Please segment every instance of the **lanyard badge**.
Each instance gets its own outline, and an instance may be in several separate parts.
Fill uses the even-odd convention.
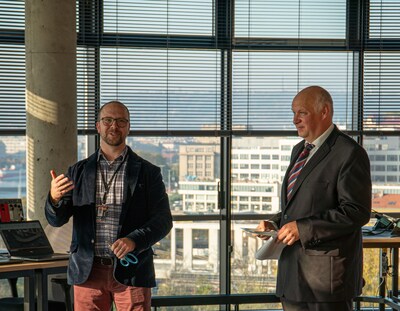
[[[97,213],[96,222],[102,222],[104,221],[106,217],[107,211],[110,208],[107,205],[103,204],[98,206],[97,207]]]
[[[121,163],[120,162],[117,168],[112,175],[108,183],[104,174],[103,170],[100,170],[102,183],[105,189],[102,199],[102,204],[97,206],[97,213],[96,222],[101,222],[105,221],[109,207],[106,203],[107,201],[108,194],[114,179],[117,173],[120,169],[122,165],[125,162],[126,158],[126,156]]]

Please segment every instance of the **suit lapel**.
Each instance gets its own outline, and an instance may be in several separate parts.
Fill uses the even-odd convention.
[[[286,171],[285,176],[283,179],[282,187],[284,189],[287,189],[287,184],[289,177],[290,170],[291,170],[296,161],[304,147],[304,140],[302,140],[302,141],[293,147],[293,151],[291,157],[289,166]],[[285,193],[282,193],[282,196],[286,197],[286,190],[285,191]]]
[[[324,143],[311,158],[303,168],[298,176],[293,188],[291,196],[287,204],[293,199],[304,180],[312,171],[319,162],[329,153],[330,149],[328,145]]]
[[[80,189],[84,189],[84,193],[82,193],[86,198],[87,201],[91,204],[96,204],[96,182],[97,163],[98,151],[89,157],[85,168],[85,178],[82,178],[82,181],[83,185]]]
[[[283,180],[282,189],[284,189],[281,194],[283,199],[285,203],[284,205],[287,205],[287,184],[289,176],[289,174],[292,168],[300,154],[304,147],[304,145],[305,141],[303,140],[295,146],[291,157],[291,161],[287,170],[286,171],[285,176]]]
[[[141,161],[140,163],[139,158],[128,146],[128,155],[126,172],[125,181],[125,185],[128,185],[124,188],[123,201],[122,208],[120,218],[120,225],[124,219],[127,212],[129,200],[132,197],[136,187],[138,179],[141,166]]]
[[[127,182],[126,180],[128,186],[125,190],[124,197],[124,201],[127,201],[128,197],[129,196],[133,196],[137,183],[141,166],[141,162],[137,161],[135,160],[137,159],[132,159],[132,161],[128,161],[127,176],[126,174]]]
[[[286,201],[285,207],[287,207],[294,197],[295,197],[296,193],[302,184],[304,180],[321,161],[327,156],[330,151],[332,146],[335,142],[338,135],[338,131],[336,125],[332,132],[321,146],[302,169],[297,179],[293,188],[291,198],[287,202],[286,194],[285,190],[285,203]],[[288,189],[287,188],[288,171],[285,176],[284,183],[285,188],[283,189]],[[297,151],[297,155],[292,161],[290,167],[291,168],[296,160],[298,156],[301,151]],[[304,140],[302,143],[304,144]],[[302,148],[299,149],[302,150]]]

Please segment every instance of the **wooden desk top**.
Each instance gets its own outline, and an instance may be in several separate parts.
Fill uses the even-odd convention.
[[[47,261],[37,262],[26,261],[17,263],[0,265],[0,273],[4,272],[17,271],[29,270],[40,269],[52,268],[61,267],[66,267],[68,264],[68,260],[55,260],[51,261]]]
[[[363,234],[363,247],[366,248],[400,248],[400,236],[391,236],[391,234],[388,230],[378,234],[367,235]]]

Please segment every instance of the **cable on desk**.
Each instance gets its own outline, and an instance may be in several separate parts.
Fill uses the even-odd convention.
[[[387,229],[386,228],[379,230],[374,230],[371,228],[372,229],[367,228],[363,228],[362,230],[362,234],[366,236],[375,235],[383,234],[383,233],[387,232]]]
[[[388,249],[390,250],[390,256],[388,256],[387,274],[390,276],[392,276],[392,273],[393,275],[391,268],[392,270],[392,253],[393,249],[392,248]]]

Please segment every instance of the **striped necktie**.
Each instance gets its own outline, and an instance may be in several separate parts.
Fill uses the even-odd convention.
[[[287,199],[289,200],[290,197],[295,183],[298,176],[301,170],[305,164],[311,150],[311,149],[315,147],[315,145],[307,143],[305,147],[299,156],[291,170],[289,176],[287,190]]]

